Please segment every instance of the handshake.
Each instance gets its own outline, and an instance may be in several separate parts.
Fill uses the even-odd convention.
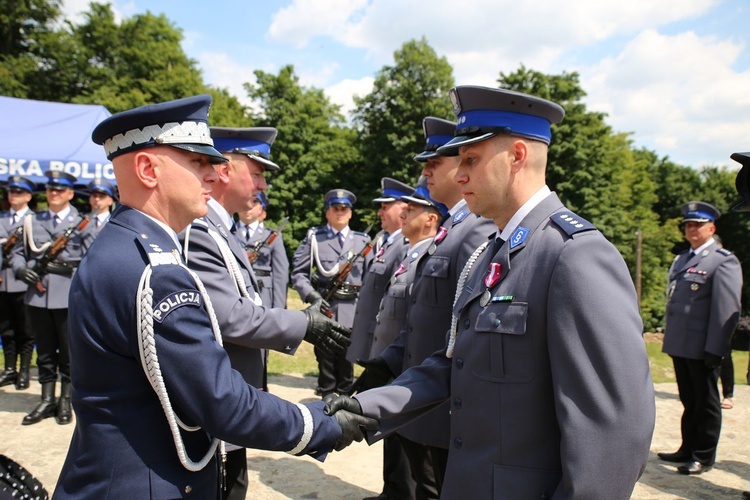
[[[325,405],[324,414],[335,417],[340,426],[342,431],[342,436],[335,442],[334,449],[340,451],[347,447],[354,441],[360,442],[364,439],[366,431],[376,431],[379,426],[378,420],[364,416],[359,402],[355,399],[347,396],[342,396],[331,394],[324,398]]]

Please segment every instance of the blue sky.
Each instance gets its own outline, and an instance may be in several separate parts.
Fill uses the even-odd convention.
[[[184,34],[183,48],[199,64],[206,82],[227,89],[246,103],[242,82],[254,82],[254,69],[276,73],[281,66],[292,63],[303,84],[324,89],[330,98],[348,111],[352,106],[351,96],[368,94],[376,71],[393,62],[393,54],[405,41],[425,37],[430,45],[453,66],[456,83],[495,86],[498,73],[515,71],[521,64],[544,73],[579,72],[589,109],[608,113],[607,122],[618,132],[630,132],[636,145],[646,147],[676,162],[698,168],[707,164],[737,166],[728,156],[733,152],[750,150],[750,4],[747,0],[631,0],[627,2],[604,0],[528,0],[521,2],[509,0],[216,0],[212,2],[189,0],[112,0],[117,16],[126,17],[145,12],[164,13]],[[87,0],[66,0],[66,12],[72,20],[88,5]]]

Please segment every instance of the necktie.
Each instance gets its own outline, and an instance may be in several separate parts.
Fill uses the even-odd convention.
[[[338,241],[339,245],[343,250],[344,240],[344,236],[342,232],[339,232],[338,235]]]
[[[254,233],[254,232],[250,227],[250,225],[246,225],[245,227],[246,233],[246,240],[249,241],[253,235]]]
[[[58,215],[55,215],[53,218],[53,227],[57,227],[60,221],[60,219]]]
[[[18,220],[18,216],[17,213],[13,213],[12,216],[12,225],[14,225],[16,224]]]

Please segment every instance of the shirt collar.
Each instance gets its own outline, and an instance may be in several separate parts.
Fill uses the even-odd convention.
[[[349,230],[351,229],[347,226],[339,232],[343,235],[344,239],[348,239]],[[328,228],[334,235],[337,235],[338,233],[329,223]]]
[[[248,225],[248,229],[254,232],[255,231],[261,226],[261,225],[260,221],[256,220]]]
[[[234,224],[234,220],[231,214],[217,201],[213,198],[209,198],[208,204],[220,217],[226,228],[228,229],[232,228]]]
[[[426,245],[427,243],[431,242],[434,237],[434,235],[429,237],[428,237],[421,240],[409,246],[409,252],[422,247]]]
[[[176,248],[182,251],[182,247],[179,242],[178,235],[173,229],[163,222],[158,220],[155,218],[143,212],[140,212],[145,216],[152,220],[164,230],[172,239],[175,244],[175,248]]]
[[[30,209],[27,206],[22,209],[16,212],[11,209],[10,211],[11,217],[15,215],[20,219],[24,217],[25,215]]]
[[[707,249],[710,246],[716,242],[713,238],[710,238],[707,242],[695,249],[691,249],[694,254],[698,255],[703,251]]]
[[[449,215],[452,217],[453,216],[466,205],[467,202],[463,199],[462,199],[454,205],[449,211]]]
[[[499,236],[506,242],[526,216],[540,203],[548,196],[552,193],[548,186],[545,185],[540,189],[530,198],[522,206],[510,219],[503,229],[498,228]]]
[[[60,211],[61,212],[56,213],[50,210],[49,211],[51,217],[53,218],[56,216],[61,220],[59,221],[65,220],[70,213],[71,209],[70,204]]]
[[[402,230],[403,229],[399,228],[391,234],[389,234],[386,240],[386,244],[390,244],[397,236],[401,234]]]

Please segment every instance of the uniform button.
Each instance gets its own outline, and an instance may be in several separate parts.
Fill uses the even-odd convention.
[[[454,400],[454,404],[455,408],[460,409],[462,408],[462,403],[461,399],[457,398],[455,399]]]
[[[462,369],[464,366],[464,361],[462,358],[458,358],[457,360],[456,358],[456,365],[458,369]]]
[[[469,319],[466,319],[464,323],[464,328],[467,329],[469,328],[471,323]]]
[[[190,494],[192,491],[192,487],[191,485],[187,485],[186,487],[185,485],[184,491],[186,494]]]
[[[499,327],[501,324],[502,323],[500,319],[499,318],[495,318],[493,321],[493,324],[495,327]]]
[[[454,440],[454,444],[455,448],[460,449],[462,446],[462,442],[461,438],[455,438]]]

